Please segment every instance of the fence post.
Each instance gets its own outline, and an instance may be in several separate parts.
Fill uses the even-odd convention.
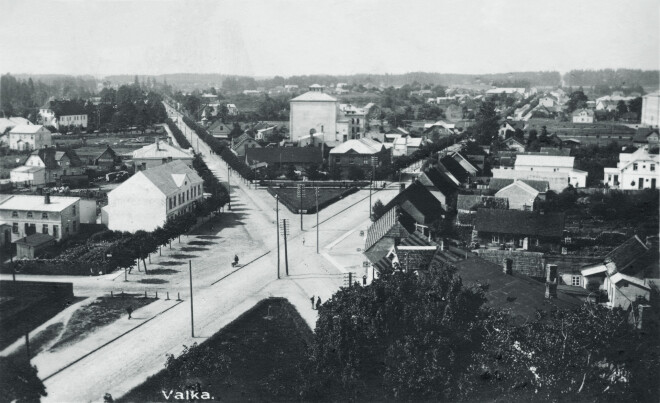
[[[166,295],[166,300],[170,300],[169,296],[169,292],[167,292]]]

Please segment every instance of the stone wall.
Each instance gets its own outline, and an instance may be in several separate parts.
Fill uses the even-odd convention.
[[[513,260],[513,272],[523,274],[532,277],[544,278],[545,274],[545,261],[543,253],[538,252],[518,251],[486,249],[478,249],[477,253],[479,257],[499,265],[503,266],[505,259],[509,258]]]

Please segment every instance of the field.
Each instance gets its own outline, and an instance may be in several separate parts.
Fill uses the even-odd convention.
[[[287,300],[271,298],[261,302],[202,344],[190,346],[178,359],[168,359],[168,367],[122,397],[118,402],[143,402],[164,400],[162,392],[171,390],[184,392],[189,385],[195,390],[195,385],[212,396],[214,401],[244,402],[255,401],[287,401],[298,400],[298,380],[301,376],[300,371],[312,333],[294,307]]]
[[[301,206],[300,200],[297,196],[297,188],[268,188],[268,192],[273,196],[278,195],[281,203],[294,213],[298,213]],[[318,201],[320,210],[328,206],[344,197],[357,191],[356,187],[346,189],[342,188],[338,189],[334,188],[319,188],[319,192]],[[315,192],[313,188],[306,188],[302,202],[302,207],[303,213],[316,213],[316,203]]]

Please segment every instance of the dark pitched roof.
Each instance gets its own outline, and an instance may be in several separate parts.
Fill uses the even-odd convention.
[[[257,162],[265,162],[271,164],[276,164],[281,162],[283,164],[318,164],[322,163],[322,152],[321,148],[315,147],[280,147],[276,148],[248,148],[246,151],[246,158],[251,165]]]
[[[32,154],[38,156],[44,163],[47,169],[60,169],[58,162],[65,155],[69,157],[70,163],[72,167],[77,167],[82,166],[82,162],[74,150],[66,150],[64,151],[53,148],[44,148],[37,150],[33,151]]]
[[[421,174],[418,179],[423,186],[433,186],[439,190],[443,195],[447,196],[457,191],[457,187],[451,179],[444,173],[440,171],[436,168],[430,168]]]
[[[469,172],[464,169],[460,164],[460,163],[450,156],[446,156],[440,159],[440,163],[442,163],[452,175],[462,183],[466,182],[470,176]]]
[[[648,128],[638,128],[634,136],[633,141],[633,142],[638,143],[648,143],[647,138],[650,134],[654,132],[658,133],[658,129]]]
[[[623,243],[607,254],[604,258],[605,261],[611,261],[615,263],[618,271],[624,270],[628,266],[647,252],[649,248],[635,235]]]
[[[489,184],[489,189],[498,191],[514,182],[514,179],[496,178],[491,178]],[[546,193],[549,188],[549,183],[546,181],[532,180],[528,180],[524,179],[520,181],[528,185],[542,193]]]
[[[508,209],[508,199],[494,196],[472,195],[461,195],[459,194],[457,198],[457,210],[473,210],[475,211],[479,208]]]
[[[402,269],[407,270],[427,270],[437,264],[442,265],[455,262],[461,259],[463,255],[460,257],[448,250],[441,250],[438,244],[429,240],[422,234],[418,232],[412,232],[409,236],[401,240],[399,246],[404,248],[396,248],[395,251],[399,259]],[[384,256],[374,264],[376,270],[380,271],[393,268],[392,263],[388,256]],[[410,250],[405,247],[415,247],[413,246],[430,247],[436,247],[432,250],[428,249],[422,250]]]
[[[525,275],[514,273],[510,275],[504,274],[501,265],[476,257],[471,257],[453,264],[458,268],[457,274],[461,277],[465,286],[487,285],[486,293],[487,304],[492,307],[502,309],[509,309],[512,316],[520,320],[533,317],[538,310],[547,311],[558,309],[574,309],[583,304],[580,300],[561,291],[557,291],[557,298],[545,299],[545,285]]]
[[[415,181],[391,200],[385,207],[388,210],[398,206],[405,210],[406,201],[411,204],[424,216],[424,222],[419,224],[429,223],[439,218],[444,212],[442,205],[431,193],[425,186],[418,181]]]
[[[561,237],[564,229],[565,213],[548,213],[542,214],[535,212],[531,212],[515,210],[479,209],[476,216],[475,223],[475,230],[482,232],[550,237]]]
[[[365,252],[368,250],[381,239],[386,236],[397,238],[406,238],[413,229],[414,231],[414,224],[410,225],[409,220],[405,219],[402,219],[402,213],[404,213],[397,208],[393,208],[389,210],[368,228],[364,248]]]

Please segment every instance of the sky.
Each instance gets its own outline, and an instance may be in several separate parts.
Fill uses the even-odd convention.
[[[0,0],[0,73],[93,75],[98,77],[114,74],[214,73],[248,75],[261,77],[279,75],[381,73],[397,74],[416,71],[477,74],[528,71],[615,68],[660,69],[660,3],[656,0],[334,0],[212,0]]]

